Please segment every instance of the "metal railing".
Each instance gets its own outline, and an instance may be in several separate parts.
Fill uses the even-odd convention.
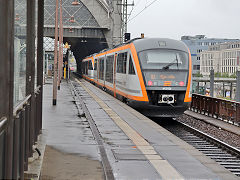
[[[2,117],[0,120],[0,134],[5,130],[7,122],[7,118],[6,117]]]
[[[240,102],[233,101],[217,98],[215,98],[208,96],[197,94],[192,94],[192,101],[190,109],[193,111],[212,117],[228,121],[233,123],[234,124],[240,125]]]
[[[12,178],[15,179],[24,179],[24,171],[28,171],[28,158],[33,155],[33,151],[32,147],[36,141],[41,129],[40,122],[39,124],[40,118],[36,117],[36,113],[38,108],[37,100],[38,96],[41,86],[39,86],[35,91],[34,96],[29,95],[25,97],[26,98],[16,105],[13,111],[13,118],[14,119],[10,120],[5,117],[0,118],[0,159],[2,156],[3,160],[0,163],[0,175],[4,174],[5,168],[12,168],[12,173],[13,171]],[[9,141],[6,141],[6,133],[8,132],[13,134],[12,154],[13,160],[12,167],[5,167],[4,162],[5,161],[4,156],[4,149],[1,149],[1,147],[5,147]],[[9,121],[12,121],[13,126],[11,128]],[[0,179],[4,178],[0,176]]]

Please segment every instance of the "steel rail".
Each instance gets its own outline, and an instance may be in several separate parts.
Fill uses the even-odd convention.
[[[227,169],[233,174],[237,176],[240,176],[240,149],[238,149],[230,145],[211,136],[203,132],[184,123],[180,122],[176,120],[174,126],[170,126],[170,127],[164,125],[160,125],[162,126],[169,131],[187,143],[191,145],[198,150],[208,157],[214,160],[214,161]]]
[[[104,147],[103,140],[96,125],[93,120],[91,115],[89,111],[78,92],[76,88],[73,84],[71,80],[70,81],[70,87],[73,95],[75,95],[74,97],[75,101],[80,103],[75,103],[79,112],[82,109],[85,114],[86,118],[88,121],[93,134],[97,142],[102,159],[102,163],[105,176],[105,179],[108,180],[114,180],[114,177],[110,163],[108,159],[106,151]],[[82,107],[79,107],[79,104],[80,104],[80,106]]]
[[[213,137],[197,129],[190,126],[189,125],[182,122],[176,121],[181,124],[195,134],[199,135],[200,136],[206,140],[209,141],[215,145],[219,146],[220,144],[220,147],[226,150],[231,153],[231,154],[235,156],[240,157],[240,150],[222,141],[220,141],[220,140]]]

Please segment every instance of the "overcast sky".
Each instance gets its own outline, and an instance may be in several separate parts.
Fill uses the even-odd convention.
[[[205,35],[210,38],[235,38],[240,39],[240,0],[158,0],[153,4],[136,17],[133,20],[132,18],[154,0],[134,0],[135,6],[133,10],[129,19],[128,26],[128,30],[131,34],[131,38],[139,37],[141,33],[145,33],[145,37],[160,37],[167,38],[180,39],[184,35],[192,35],[201,34]],[[132,0],[128,0],[128,4],[132,2]],[[130,13],[131,9],[129,7],[128,12]]]

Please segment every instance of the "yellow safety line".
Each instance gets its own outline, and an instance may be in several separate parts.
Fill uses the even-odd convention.
[[[156,170],[159,174],[164,180],[170,180],[168,179],[175,180],[183,180],[184,178],[177,171],[172,165],[170,165],[168,161],[163,159],[154,149],[147,141],[132,128],[125,121],[119,117],[117,113],[116,113],[107,105],[97,96],[81,82],[77,79],[75,77],[75,79],[88,93],[88,94],[92,96],[95,100],[104,110],[112,119],[123,131],[132,141],[136,146],[145,156],[151,164]]]

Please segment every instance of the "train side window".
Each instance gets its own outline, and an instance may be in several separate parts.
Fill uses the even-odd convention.
[[[86,75],[88,75],[88,61],[85,62],[85,67]]]
[[[118,54],[117,63],[117,73],[121,73],[126,74],[126,70],[127,56],[127,52],[123,52],[125,53],[120,53]]]
[[[106,59],[106,81],[111,82],[112,84],[113,80],[113,67],[114,55],[109,55],[111,56],[107,56]]]
[[[92,60],[88,61],[89,67],[88,65],[88,70],[93,70],[92,61],[90,61]]]
[[[94,62],[94,70],[97,70],[97,59],[95,59]]]
[[[103,80],[104,78],[104,58],[100,58],[99,61],[99,79]]]
[[[134,67],[131,56],[130,54],[129,61],[129,74],[135,75],[135,71]]]

